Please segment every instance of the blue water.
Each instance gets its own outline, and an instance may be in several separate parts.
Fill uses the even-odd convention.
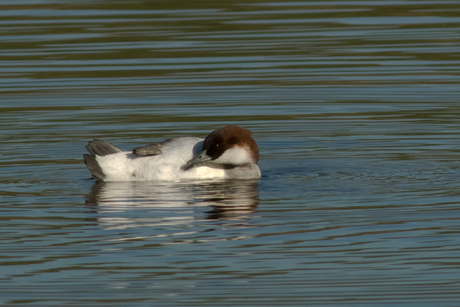
[[[206,2],[88,2],[36,1],[3,1],[0,5],[0,228],[0,305],[183,306],[457,306],[460,299],[460,206],[458,150],[460,107],[458,33],[460,4],[455,1]],[[237,124],[252,130],[260,149],[260,181],[95,183],[82,160],[86,142],[100,137],[125,150],[182,135],[204,136],[225,124]]]

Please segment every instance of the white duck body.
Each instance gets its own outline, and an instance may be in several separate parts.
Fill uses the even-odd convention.
[[[245,136],[239,141],[241,135],[246,136],[249,130],[235,126],[227,126],[210,134],[206,140],[196,137],[182,137],[173,139],[157,144],[135,149],[131,152],[121,150],[105,141],[99,140],[92,140],[86,147],[92,155],[84,155],[86,165],[95,179],[103,181],[173,181],[185,179],[217,179],[226,178],[249,179],[258,178],[262,175],[257,165],[258,151],[257,145],[247,146]],[[228,145],[224,140],[232,136],[232,144]],[[220,145],[214,144],[217,139]],[[232,134],[225,135],[225,131]],[[217,153],[215,148],[220,148]],[[236,144],[235,138],[239,140]],[[211,153],[212,157],[207,154]]]
[[[224,169],[205,167],[207,166],[194,167],[188,170],[182,170],[181,167],[187,164],[187,162],[200,153],[204,139],[193,137],[183,137],[174,139],[164,144],[161,148],[162,153],[158,155],[138,157],[131,152],[121,152],[104,156],[96,156],[96,160],[103,171],[105,175],[104,181],[148,181],[159,180],[172,181],[182,179],[188,179],[199,178],[204,179],[225,178],[225,173]]]

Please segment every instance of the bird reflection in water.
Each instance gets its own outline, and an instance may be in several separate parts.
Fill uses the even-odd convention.
[[[255,212],[259,202],[259,198],[258,181],[246,181],[234,180],[229,182],[215,182],[207,187],[207,193],[203,193],[202,198],[203,203],[211,207],[211,210],[207,211],[207,219],[221,219],[230,220],[247,218],[251,213]]]
[[[219,181],[181,182],[96,182],[87,196],[86,204],[93,210],[99,213],[98,222],[110,227],[124,229],[139,226],[150,226],[183,225],[198,220],[249,220],[259,204],[259,195],[258,180],[221,180]]]

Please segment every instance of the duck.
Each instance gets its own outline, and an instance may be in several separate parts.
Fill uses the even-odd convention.
[[[167,181],[221,179],[257,179],[261,177],[261,172],[258,165],[259,153],[258,145],[252,137],[252,131],[236,125],[228,125],[211,132],[205,139],[197,137],[179,137],[141,147],[135,148],[131,151],[124,151],[108,142],[100,139],[92,139],[85,147],[89,154],[83,154],[84,161],[93,178],[99,181]]]

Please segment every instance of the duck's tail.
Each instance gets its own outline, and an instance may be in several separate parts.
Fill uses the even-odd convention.
[[[97,161],[97,156],[104,156],[121,152],[123,151],[111,144],[106,141],[98,139],[94,139],[88,143],[85,147],[90,154],[83,154],[85,164],[91,173],[93,177],[97,180],[103,181],[106,176]]]

